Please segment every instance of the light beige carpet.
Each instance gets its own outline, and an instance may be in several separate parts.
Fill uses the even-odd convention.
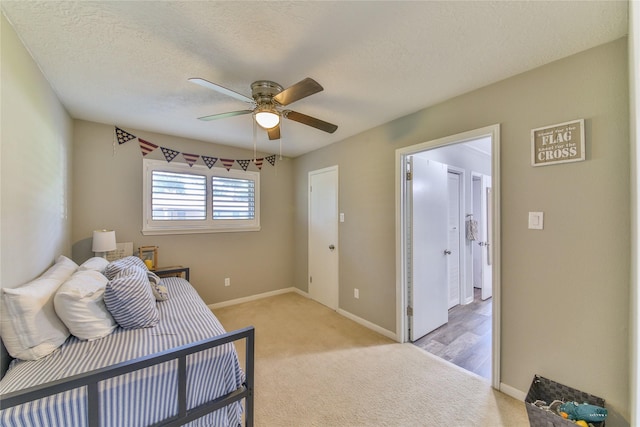
[[[523,403],[493,389],[485,379],[465,371],[434,356],[411,344],[399,344],[364,327],[307,298],[292,293],[214,310],[227,331],[253,324],[256,333],[255,426],[529,426]],[[244,351],[239,349],[239,355],[244,361]]]

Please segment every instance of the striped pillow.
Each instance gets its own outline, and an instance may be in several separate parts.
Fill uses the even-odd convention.
[[[148,271],[147,267],[141,259],[135,256],[129,256],[116,260],[108,264],[104,270],[103,274],[110,280],[114,279],[120,272],[131,267],[135,267],[143,269],[143,271]]]
[[[124,329],[135,329],[155,326],[159,320],[159,314],[156,305],[156,300],[151,290],[145,269],[134,267],[130,267],[123,270],[107,283],[104,295],[104,300],[107,308],[117,323]]]

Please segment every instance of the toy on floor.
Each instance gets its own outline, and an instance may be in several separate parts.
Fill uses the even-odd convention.
[[[579,420],[583,420],[587,422],[601,422],[605,420],[608,414],[607,409],[598,406],[585,403],[579,404],[576,402],[566,402],[559,406],[558,411],[566,413],[569,419],[573,421]]]

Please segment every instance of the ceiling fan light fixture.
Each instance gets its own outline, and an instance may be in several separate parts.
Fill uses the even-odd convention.
[[[269,109],[264,109],[256,112],[255,117],[256,122],[264,129],[269,129],[273,128],[279,124],[280,118],[279,114],[275,110]]]

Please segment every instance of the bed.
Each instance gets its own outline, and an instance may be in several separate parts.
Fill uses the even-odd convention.
[[[112,332],[98,339],[86,340],[70,335],[61,346],[47,356],[32,360],[14,359],[0,383],[0,426],[144,426],[157,425],[232,426],[253,424],[253,365],[254,331],[251,327],[227,333],[188,281],[178,277],[166,277],[157,283],[168,296],[167,300],[156,302],[158,320],[153,326],[127,329],[116,325]],[[233,342],[241,340],[246,345],[246,361],[242,370]]]

